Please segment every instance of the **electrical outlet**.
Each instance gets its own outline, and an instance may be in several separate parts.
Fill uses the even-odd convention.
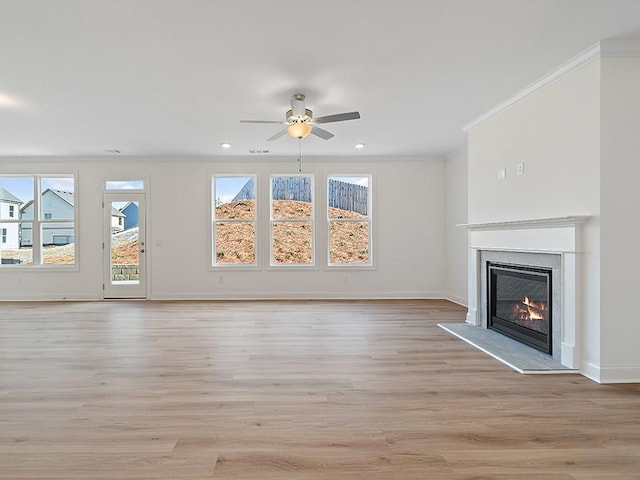
[[[524,175],[524,162],[520,162],[522,163],[518,163],[516,167],[516,174],[519,176]]]

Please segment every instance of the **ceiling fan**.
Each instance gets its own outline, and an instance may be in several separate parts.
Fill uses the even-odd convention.
[[[279,132],[266,140],[273,141],[281,137],[287,133],[294,138],[301,139],[313,134],[325,140],[331,139],[335,135],[319,127],[316,125],[342,121],[359,119],[360,115],[358,111],[330,115],[314,118],[312,110],[305,108],[305,95],[299,93],[293,95],[291,99],[291,109],[286,112],[285,117],[286,121],[268,120],[241,120],[242,123],[280,124],[287,125],[287,128]]]

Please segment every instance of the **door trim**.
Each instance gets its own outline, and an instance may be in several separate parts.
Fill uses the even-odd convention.
[[[148,295],[148,264],[146,260],[148,248],[146,234],[146,193],[118,191],[103,193],[103,240],[102,244],[103,268],[103,279],[102,283],[103,299],[146,299]],[[138,284],[112,284],[112,257],[111,253],[112,229],[112,223],[111,206],[113,202],[118,203],[137,202],[139,219],[138,226],[139,230],[138,245],[139,252],[138,273]]]

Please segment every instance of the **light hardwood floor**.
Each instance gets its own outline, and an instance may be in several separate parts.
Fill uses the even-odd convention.
[[[437,327],[438,322],[464,321],[465,309],[445,301],[305,301],[297,302],[170,302],[0,303],[0,479],[173,479],[347,480],[480,479],[595,480],[640,478],[640,385],[599,385],[579,375],[522,376]]]

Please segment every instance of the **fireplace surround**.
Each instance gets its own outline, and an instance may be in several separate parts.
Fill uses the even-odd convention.
[[[469,271],[467,323],[488,328],[488,305],[487,264],[494,263],[525,266],[551,271],[551,315],[553,320],[551,330],[551,355],[564,366],[573,369],[580,369],[579,324],[581,301],[582,226],[589,216],[575,216],[528,220],[475,223],[461,225],[469,230]]]

